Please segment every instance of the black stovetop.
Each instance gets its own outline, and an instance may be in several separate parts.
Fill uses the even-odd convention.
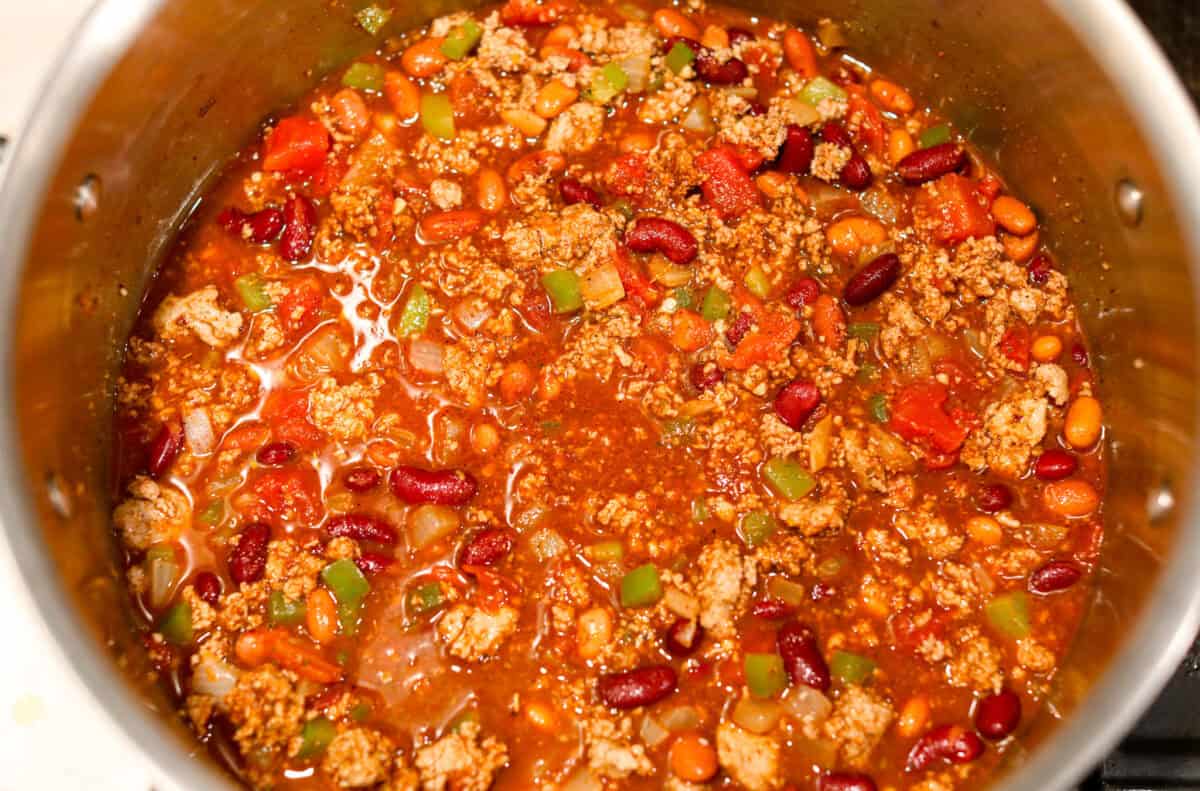
[[[1142,791],[1176,789],[1200,789],[1200,643],[1198,639],[1166,688],[1130,734],[1080,786],[1080,791]],[[1165,51],[1195,100],[1200,101],[1200,0],[1130,0],[1130,4],[1149,28]]]

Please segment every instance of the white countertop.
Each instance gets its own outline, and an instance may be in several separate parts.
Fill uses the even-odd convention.
[[[58,652],[18,579],[13,559],[0,544],[0,664],[0,791],[149,791],[154,780],[145,762],[96,704]],[[91,0],[0,0],[0,134],[15,141],[38,93],[65,41],[91,4]],[[11,145],[3,154],[12,154]]]

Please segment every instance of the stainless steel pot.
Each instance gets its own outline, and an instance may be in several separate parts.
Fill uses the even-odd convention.
[[[1033,726],[1027,750],[1012,761],[1003,788],[1067,788],[1109,749],[1148,704],[1190,644],[1200,618],[1200,515],[1196,496],[1196,313],[1200,280],[1200,126],[1175,77],[1136,19],[1119,0],[1056,0],[1001,4],[984,0],[748,0],[744,3],[805,24],[827,15],[847,20],[854,51],[914,87],[967,130],[1046,220],[1051,242],[1072,278],[1108,404],[1111,485],[1101,587],[1046,714]],[[318,75],[376,44],[352,24],[346,3],[327,0],[103,0],[76,34],[12,156],[0,196],[0,270],[4,335],[0,398],[0,512],[4,535],[59,646],[103,706],[158,767],[166,785],[222,788],[231,780],[196,752],[164,695],[148,682],[144,657],[133,643],[108,527],[111,394],[119,355],[148,278],[175,231],[220,163],[252,138],[265,113],[293,102]],[[456,5],[446,0],[398,0],[394,30],[423,21]]]

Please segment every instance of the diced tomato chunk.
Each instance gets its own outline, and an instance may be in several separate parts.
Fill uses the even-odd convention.
[[[657,304],[661,295],[660,290],[631,258],[623,247],[619,247],[614,256],[614,263],[626,295],[634,302],[643,307],[648,307]]]
[[[969,238],[978,238],[995,234],[995,224],[990,215],[989,201],[970,179],[951,172],[919,191],[916,201],[918,212],[927,218],[935,241],[944,245],[955,245]]]
[[[627,196],[639,195],[644,191],[648,177],[648,169],[645,155],[638,153],[630,153],[616,157],[609,165],[605,173],[605,183],[610,190],[618,195]]]
[[[314,171],[321,166],[330,147],[330,137],[325,127],[318,120],[297,116],[280,120],[266,141],[263,158],[263,169],[269,171]]]
[[[309,401],[307,392],[302,390],[281,390],[271,394],[262,411],[262,417],[270,426],[276,440],[290,442],[301,448],[316,448],[322,441],[325,435],[308,420]]]
[[[737,370],[745,370],[758,363],[775,361],[781,359],[799,334],[802,325],[794,317],[776,312],[763,310],[759,314],[756,327],[746,335],[737,346],[728,363],[728,367]]]
[[[932,466],[949,466],[938,454],[955,454],[964,442],[969,432],[969,415],[961,410],[947,411],[946,405],[949,395],[947,387],[936,381],[912,383],[902,388],[896,395],[893,401],[890,428],[908,441],[927,446],[933,452],[928,460]]]
[[[251,489],[259,501],[259,505],[266,510],[266,514],[257,514],[260,518],[265,516],[295,521],[307,527],[313,526],[321,519],[322,509],[319,493],[319,484],[316,471],[310,467],[297,465],[267,470],[251,484]]]
[[[1008,328],[999,340],[998,347],[1001,353],[1009,360],[1019,366],[1021,370],[1026,370],[1030,364],[1032,337],[1029,328],[1023,324],[1018,324]]]
[[[501,8],[500,15],[505,25],[529,27],[543,26],[552,24],[563,17],[572,8],[572,4],[566,0],[545,0],[541,3],[537,0],[510,0]]]
[[[734,219],[744,213],[762,205],[762,196],[733,146],[723,145],[703,153],[696,158],[696,167],[706,176],[701,186],[706,200],[726,220]]]
[[[319,318],[323,297],[323,289],[319,281],[311,278],[305,278],[293,284],[287,293],[280,300],[276,313],[286,332],[293,337],[300,335],[313,327]]]
[[[882,116],[878,108],[872,103],[859,91],[851,91],[848,102],[849,117],[852,121],[851,126],[851,131],[856,141],[878,157],[883,154],[885,137],[885,127]]]

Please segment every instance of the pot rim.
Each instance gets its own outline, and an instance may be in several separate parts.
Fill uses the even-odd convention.
[[[1200,498],[1187,498],[1180,506],[1180,532],[1159,582],[1148,597],[1139,620],[1080,706],[1018,767],[995,787],[1007,791],[1023,788],[1066,789],[1085,775],[1121,738],[1156,697],[1192,643],[1200,622],[1200,586],[1194,580],[1200,565]],[[63,149],[92,96],[139,32],[149,24],[166,0],[99,0],[74,31],[43,85],[36,104],[0,172],[0,237],[8,243],[0,249],[0,298],[5,316],[15,316],[21,276],[40,202],[27,197],[44,195]],[[1200,191],[1188,186],[1200,184],[1200,120],[1181,82],[1138,18],[1122,0],[1047,0],[1047,5],[1074,31],[1129,107],[1160,171],[1189,254],[1195,305],[1200,305]],[[0,465],[0,533],[17,564],[34,608],[54,643],[54,649],[125,738],[137,746],[161,779],[180,787],[234,787],[229,776],[200,759],[162,725],[161,716],[128,693],[128,685],[96,641],[77,625],[77,613],[48,554],[41,550],[40,525],[28,488],[35,479],[19,464]],[[12,324],[4,327],[0,367],[0,447],[20,447],[14,392]],[[1200,447],[1193,456],[1193,471],[1200,465]],[[1193,412],[1200,423],[1199,403]]]

